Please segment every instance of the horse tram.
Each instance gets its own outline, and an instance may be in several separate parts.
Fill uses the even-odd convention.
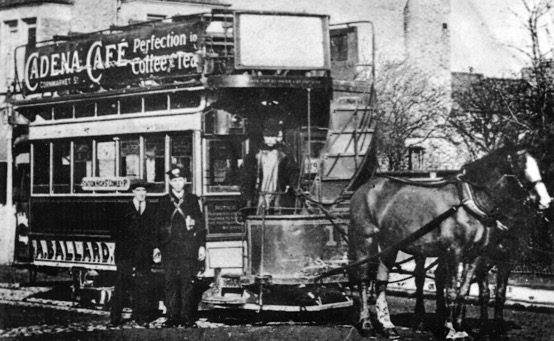
[[[218,11],[179,17],[56,39],[16,49],[16,61],[19,90],[10,101],[17,122],[28,121],[21,145],[29,155],[29,172],[20,177],[29,190],[17,204],[19,221],[15,265],[35,271],[52,272],[69,269],[73,275],[75,293],[83,299],[87,290],[103,294],[94,298],[97,305],[108,301],[110,279],[115,270],[112,231],[123,219],[123,205],[131,198],[130,183],[138,178],[152,183],[147,200],[154,204],[170,189],[166,172],[172,164],[180,164],[190,170],[189,189],[200,198],[208,232],[206,270],[199,275],[212,285],[203,295],[202,307],[254,311],[306,312],[352,307],[352,300],[344,285],[348,278],[342,272],[315,283],[321,273],[347,264],[348,197],[374,172],[374,126],[372,85],[368,82],[343,82],[331,78],[329,16],[270,12]],[[256,192],[255,196],[289,196],[286,206],[246,201],[243,191],[245,181],[259,185],[259,172],[250,173],[246,167],[250,156],[263,141],[263,132],[268,121],[278,122],[276,138],[294,164],[289,170],[294,179],[284,191]]]

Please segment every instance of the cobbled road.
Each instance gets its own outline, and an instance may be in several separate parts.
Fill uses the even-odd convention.
[[[202,317],[198,322],[198,328],[191,329],[177,328],[162,328],[163,317],[151,323],[149,328],[139,327],[131,322],[115,328],[108,327],[109,312],[99,309],[86,309],[68,301],[40,298],[36,297],[49,297],[43,293],[56,289],[51,287],[0,287],[0,340],[193,340],[232,340],[245,341],[262,340],[266,341],[281,340],[316,340],[320,341],[343,340],[369,340],[361,337],[357,330],[347,322],[349,312],[336,312],[332,315],[322,313],[312,320],[303,316],[280,316],[278,321],[268,317],[265,325],[253,325],[249,320],[237,318],[237,312],[220,312],[217,316],[210,312],[202,312]],[[483,331],[478,322],[478,306],[469,306],[467,316],[473,340],[554,340],[554,310],[513,307],[505,312],[508,330],[506,335],[502,336]],[[438,319],[434,312],[434,304],[430,299],[426,303],[426,322],[429,331],[417,333],[410,328],[412,313],[415,302],[412,298],[393,296],[390,301],[393,322],[397,325],[402,340],[442,340]],[[378,335],[373,340],[387,340]]]

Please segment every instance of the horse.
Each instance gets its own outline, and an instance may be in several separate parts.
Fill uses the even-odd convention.
[[[476,161],[464,165],[461,172],[452,180],[426,186],[383,176],[374,177],[356,191],[351,198],[350,214],[351,224],[349,231],[349,257],[358,267],[349,269],[350,281],[357,284],[360,292],[360,318],[358,326],[362,335],[372,335],[376,331],[370,319],[367,298],[367,289],[370,281],[375,279],[377,321],[383,334],[392,340],[400,335],[391,321],[385,294],[389,273],[394,266],[398,250],[419,257],[438,257],[443,261],[447,308],[446,325],[450,327],[447,338],[467,338],[463,323],[464,303],[469,291],[470,281],[482,256],[487,249],[500,243],[501,237],[496,229],[491,228],[493,221],[503,221],[515,219],[527,210],[527,205],[531,203],[541,210],[546,210],[552,200],[542,180],[537,162],[525,149],[509,145],[495,151]],[[422,235],[423,227],[434,227]],[[373,260],[376,254],[381,255],[376,261],[362,261]]]
[[[477,283],[479,291],[480,323],[481,329],[488,328],[496,334],[505,332],[504,310],[508,281],[513,267],[514,257],[523,246],[522,239],[527,231],[522,231],[530,226],[529,220],[536,223],[536,212],[530,211],[528,215],[520,217],[519,221],[511,223],[509,227],[499,222],[488,228],[500,228],[501,241],[496,245],[491,245],[478,260],[473,282]],[[415,265],[414,274],[416,289],[416,303],[414,311],[415,318],[414,325],[415,330],[424,330],[423,319],[425,314],[423,288],[426,275],[425,258],[414,257]],[[436,309],[439,316],[443,315],[446,310],[444,292],[444,266],[438,258],[438,264],[435,273],[436,303]],[[494,301],[494,313],[491,327],[489,324],[489,315],[488,308],[491,296],[489,285],[489,271],[496,266],[496,287]],[[433,263],[430,267],[437,263]]]

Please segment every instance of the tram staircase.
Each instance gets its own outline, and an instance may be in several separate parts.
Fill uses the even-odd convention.
[[[349,205],[349,198],[356,189],[370,178],[376,168],[375,144],[374,137],[376,121],[372,107],[363,103],[361,97],[342,97],[337,99],[331,108],[330,122],[327,134],[325,148],[321,154],[318,174],[313,183],[310,193],[311,198],[330,208],[338,215],[346,215]]]

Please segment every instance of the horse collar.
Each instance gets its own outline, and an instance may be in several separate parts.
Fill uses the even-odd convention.
[[[482,206],[478,204],[473,193],[473,190],[468,182],[462,180],[458,182],[460,199],[463,205],[470,213],[476,217],[481,220],[493,222],[497,220],[493,217],[495,213],[491,212],[487,212]]]

